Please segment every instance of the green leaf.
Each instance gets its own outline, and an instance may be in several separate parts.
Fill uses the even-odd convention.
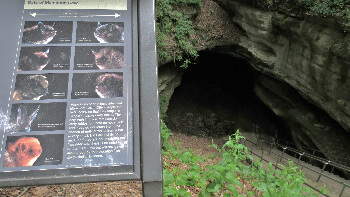
[[[175,178],[172,172],[166,169],[164,169],[163,172],[163,182],[164,186],[172,185],[175,181]]]
[[[238,178],[235,178],[230,181],[230,182],[235,185],[240,187],[243,188],[242,184],[241,183]]]
[[[180,186],[184,185],[182,186],[187,186],[187,181],[188,183],[187,179],[186,179],[183,177],[178,177],[175,181],[176,185]]]
[[[210,197],[211,195],[211,194],[203,189],[202,189],[201,193],[197,196],[202,197]]]
[[[209,183],[206,187],[206,191],[211,192],[212,193],[216,184],[214,183]]]
[[[193,170],[198,171],[203,170],[201,169],[203,168],[198,165],[194,163],[190,164],[190,169]]]
[[[224,197],[230,197],[232,196],[228,193],[224,193],[223,196]]]
[[[248,197],[254,196],[254,192],[250,191],[248,191],[247,194]]]
[[[181,196],[188,197],[186,196],[190,197],[191,195],[191,193],[187,192],[184,188],[180,188],[178,191],[178,194]]]
[[[182,161],[186,164],[191,162],[191,160],[192,154],[190,152],[186,152],[184,153],[183,153],[181,157]]]
[[[177,192],[178,192],[176,188],[174,187],[164,187],[164,196],[176,196]]]
[[[193,157],[191,162],[195,163],[199,162],[203,163],[203,161],[200,157],[196,156],[194,157]]]
[[[207,179],[203,177],[202,177],[198,180],[197,185],[200,186],[205,186],[207,182]]]
[[[234,175],[233,173],[227,173],[225,176],[227,180],[229,183],[233,183],[235,179],[236,180],[237,179]]]
[[[214,183],[209,183],[206,188],[206,191],[213,193],[214,193],[218,192],[221,188],[222,186],[220,184]]]
[[[236,185],[229,184],[227,187],[227,188],[231,193],[232,191],[233,196],[238,196],[238,192],[236,187],[234,186]]]

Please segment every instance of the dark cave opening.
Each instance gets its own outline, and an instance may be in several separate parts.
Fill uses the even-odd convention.
[[[283,121],[276,116],[268,107],[264,105],[254,93],[254,87],[256,72],[247,61],[229,55],[206,51],[202,51],[196,64],[190,65],[184,72],[180,86],[176,88],[170,102],[165,120],[169,128],[175,131],[191,135],[208,136],[220,136],[232,134],[237,130],[248,132],[256,132],[265,136],[270,136],[269,138],[273,140],[277,137],[285,140],[292,141],[292,136],[288,128]]]
[[[164,120],[169,128],[173,131],[183,133],[188,135],[218,137],[233,134],[238,129],[245,132],[254,132],[257,137],[264,138],[297,149],[296,143],[289,127],[285,121],[274,114],[254,93],[254,87],[257,82],[257,76],[260,74],[252,68],[246,60],[236,58],[231,55],[207,51],[202,51],[196,63],[191,65],[183,72],[181,83],[175,90],[170,101]],[[305,105],[321,117],[328,117],[325,112],[310,103],[305,102]],[[286,84],[286,87],[290,88],[295,97],[301,97],[296,90]],[[313,165],[323,167],[322,163],[312,161]],[[314,155],[324,158],[326,157],[320,152]],[[339,170],[334,170],[334,174],[342,174]],[[322,122],[333,121],[330,117],[326,120],[322,120]],[[328,165],[326,170],[333,171]],[[294,155],[294,153],[286,151],[287,154]],[[310,161],[303,158],[303,160],[309,163]],[[311,148],[317,149],[317,146]],[[306,144],[301,144],[306,147]]]

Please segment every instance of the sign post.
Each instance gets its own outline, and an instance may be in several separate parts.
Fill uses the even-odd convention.
[[[162,168],[161,153],[162,155],[161,145],[160,126],[158,93],[158,77],[157,64],[155,24],[155,5],[154,0],[139,0],[139,12],[140,10],[139,18],[140,25],[139,32],[153,32],[148,34],[144,34],[140,33],[139,47],[140,47],[139,57],[140,71],[140,118],[142,146],[142,159],[141,163],[143,164],[142,170],[143,188],[144,196],[163,196],[162,172]]]
[[[1,128],[0,167],[0,187],[123,180],[142,180],[144,196],[162,196],[162,170],[158,95],[154,0],[107,0],[101,1],[85,0],[6,0],[0,7],[0,59],[1,72],[0,103]]]

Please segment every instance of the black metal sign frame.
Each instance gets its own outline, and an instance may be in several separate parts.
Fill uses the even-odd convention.
[[[2,141],[0,163],[0,186],[4,187],[125,180],[142,180],[144,196],[162,196],[162,172],[158,92],[155,26],[155,0],[116,0],[104,8],[91,7],[72,9],[49,9],[34,7],[51,1],[8,0],[1,2],[0,23],[1,28],[0,33],[0,46],[7,46],[0,49],[3,82],[0,95]],[[83,1],[57,0],[50,3],[67,4]],[[119,4],[125,10],[108,9],[109,5]],[[29,163],[19,158],[20,154],[30,158]],[[49,154],[58,149],[59,153]],[[27,84],[37,84],[34,88]],[[79,161],[84,161],[80,166]],[[27,4],[33,4],[33,8]]]

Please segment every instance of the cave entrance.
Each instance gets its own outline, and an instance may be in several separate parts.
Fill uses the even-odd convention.
[[[254,86],[256,73],[252,68],[247,61],[225,54],[202,51],[196,64],[190,65],[184,72],[180,86],[176,88],[170,101],[165,120],[169,128],[177,132],[200,136],[220,136],[232,134],[237,130],[248,132],[256,132],[266,134],[276,138],[277,131],[286,129],[282,121],[266,106],[261,102],[254,92]]]

